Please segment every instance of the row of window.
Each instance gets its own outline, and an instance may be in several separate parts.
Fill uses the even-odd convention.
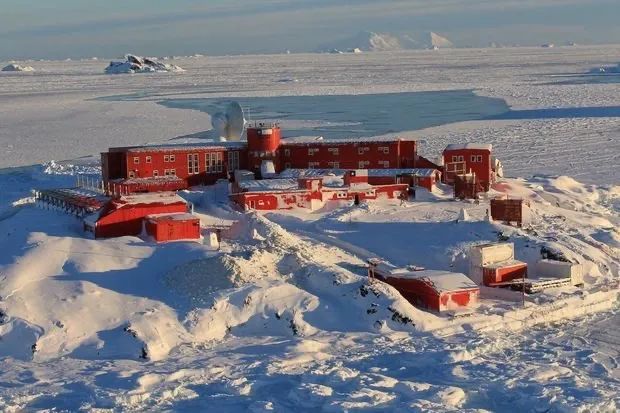
[[[164,169],[164,176],[176,176],[176,169],[172,168],[173,169]],[[153,177],[158,177],[159,175],[159,171],[154,169],[152,173]],[[135,178],[135,171],[129,171],[129,178]]]
[[[475,163],[482,163],[483,161],[483,156],[481,155],[471,155],[470,158],[470,162]],[[464,162],[465,160],[464,156],[462,155],[453,155],[452,158],[452,162]]]
[[[205,153],[205,172],[210,173],[222,173],[224,169],[223,158],[222,153]],[[199,154],[187,154],[187,162],[188,174],[191,175],[200,174],[200,169]],[[233,171],[239,169],[240,165],[238,151],[228,152],[228,170]],[[164,176],[176,176],[176,169],[173,168],[169,169],[164,169]],[[164,162],[175,162],[175,155],[164,155]],[[146,156],[145,160],[147,164],[152,164],[152,156]],[[140,157],[134,157],[134,164],[140,164]],[[135,171],[129,171],[129,178],[135,178]],[[153,170],[153,177],[159,176],[159,170]]]
[[[329,169],[340,169],[340,162],[331,161],[327,163]],[[369,167],[371,161],[358,161],[358,169],[364,169]],[[308,169],[315,169],[320,168],[320,162],[308,162]],[[391,168],[390,167],[390,161],[378,161],[380,167],[387,169]],[[291,163],[285,163],[285,169],[291,168]]]
[[[238,169],[239,165],[239,152],[234,151],[228,152],[229,164],[233,166],[230,170]],[[218,159],[221,161],[222,157],[222,153],[206,153],[205,156],[206,164],[209,165],[211,159]],[[196,170],[194,166],[198,159],[199,154],[188,154],[188,165],[192,164],[192,171]],[[176,162],[176,156],[171,154],[172,155],[164,155],[164,162]],[[140,157],[136,155],[133,159],[133,163],[136,165],[140,164]],[[146,156],[144,161],[148,164],[152,164],[152,156]]]
[[[175,155],[164,155],[164,162],[175,162]],[[152,156],[146,156],[144,161],[148,164],[152,164]],[[140,157],[136,156],[137,157],[133,157],[133,162],[135,165],[140,164]]]
[[[335,147],[326,148],[331,155],[339,155],[339,148]],[[362,155],[370,151],[370,147],[358,147],[358,155]],[[318,153],[320,148],[314,148],[310,147],[308,150],[308,155],[313,156]],[[384,154],[389,154],[389,146],[382,147],[378,147],[378,151]],[[291,155],[290,149],[284,149],[284,157],[290,157]]]

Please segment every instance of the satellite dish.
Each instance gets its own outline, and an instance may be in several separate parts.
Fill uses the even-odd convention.
[[[216,113],[212,117],[212,126],[222,140],[229,141],[239,141],[244,130],[245,122],[243,111],[239,103],[235,101],[229,103],[225,111]]]

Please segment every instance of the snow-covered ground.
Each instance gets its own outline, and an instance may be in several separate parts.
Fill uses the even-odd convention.
[[[618,283],[620,267],[620,192],[618,170],[618,85],[554,84],[553,74],[584,72],[592,66],[617,62],[618,46],[602,48],[462,50],[341,55],[303,55],[200,58],[174,61],[188,71],[178,74],[101,75],[102,62],[38,62],[36,73],[0,77],[0,230],[0,411],[353,411],[357,410],[444,411],[613,411],[620,406]],[[209,117],[197,111],[164,108],[157,100],[182,97],[370,93],[467,88],[485,96],[502,97],[517,110],[568,108],[577,116],[474,121],[407,133],[423,137],[431,155],[447,143],[480,140],[493,143],[509,177],[499,189],[528,199],[527,223],[521,230],[484,220],[487,205],[450,201],[440,194],[418,194],[419,200],[402,205],[396,201],[308,213],[241,214],[225,203],[225,188],[200,188],[181,194],[193,202],[201,219],[212,222],[238,221],[226,235],[220,252],[191,241],[157,245],[132,237],[104,240],[85,239],[79,220],[60,213],[33,207],[28,193],[32,187],[72,186],[75,173],[98,174],[96,153],[108,146],[160,141],[208,129]],[[388,285],[366,282],[364,259],[380,255],[397,265],[416,264],[430,268],[467,272],[466,250],[471,244],[501,239],[514,241],[518,258],[533,264],[544,245],[586,266],[585,288],[558,290],[528,297],[523,308],[519,297],[485,297],[471,315],[453,318],[416,310]],[[99,98],[123,94],[138,94],[119,102]],[[464,207],[470,220],[455,222]],[[291,85],[276,81],[286,77],[300,80]],[[540,172],[570,175],[532,177]],[[601,107],[612,112],[599,118]]]

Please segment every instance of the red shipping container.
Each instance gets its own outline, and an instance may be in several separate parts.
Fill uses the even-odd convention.
[[[508,282],[517,279],[527,278],[527,263],[516,261],[511,261],[509,262],[503,262],[491,264],[483,266],[483,283],[487,286],[493,286],[502,283]]]

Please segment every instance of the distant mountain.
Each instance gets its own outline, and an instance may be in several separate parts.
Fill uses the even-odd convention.
[[[399,50],[403,48],[398,38],[392,35],[385,33],[379,33],[367,31],[364,31],[359,33],[354,37],[320,46],[319,50],[323,51],[334,50],[351,50],[358,49],[362,51],[384,51]]]
[[[433,32],[431,32],[427,35],[429,35],[431,47],[446,48],[450,48],[454,47],[454,44],[449,40],[445,37],[443,37]]]
[[[408,49],[449,48],[454,47],[453,43],[445,37],[433,32],[426,32],[418,34],[405,33],[403,34],[379,33],[370,31],[362,31],[353,37],[327,44],[321,45],[319,51],[331,51],[352,50],[357,49],[368,52],[377,51],[388,51]]]

